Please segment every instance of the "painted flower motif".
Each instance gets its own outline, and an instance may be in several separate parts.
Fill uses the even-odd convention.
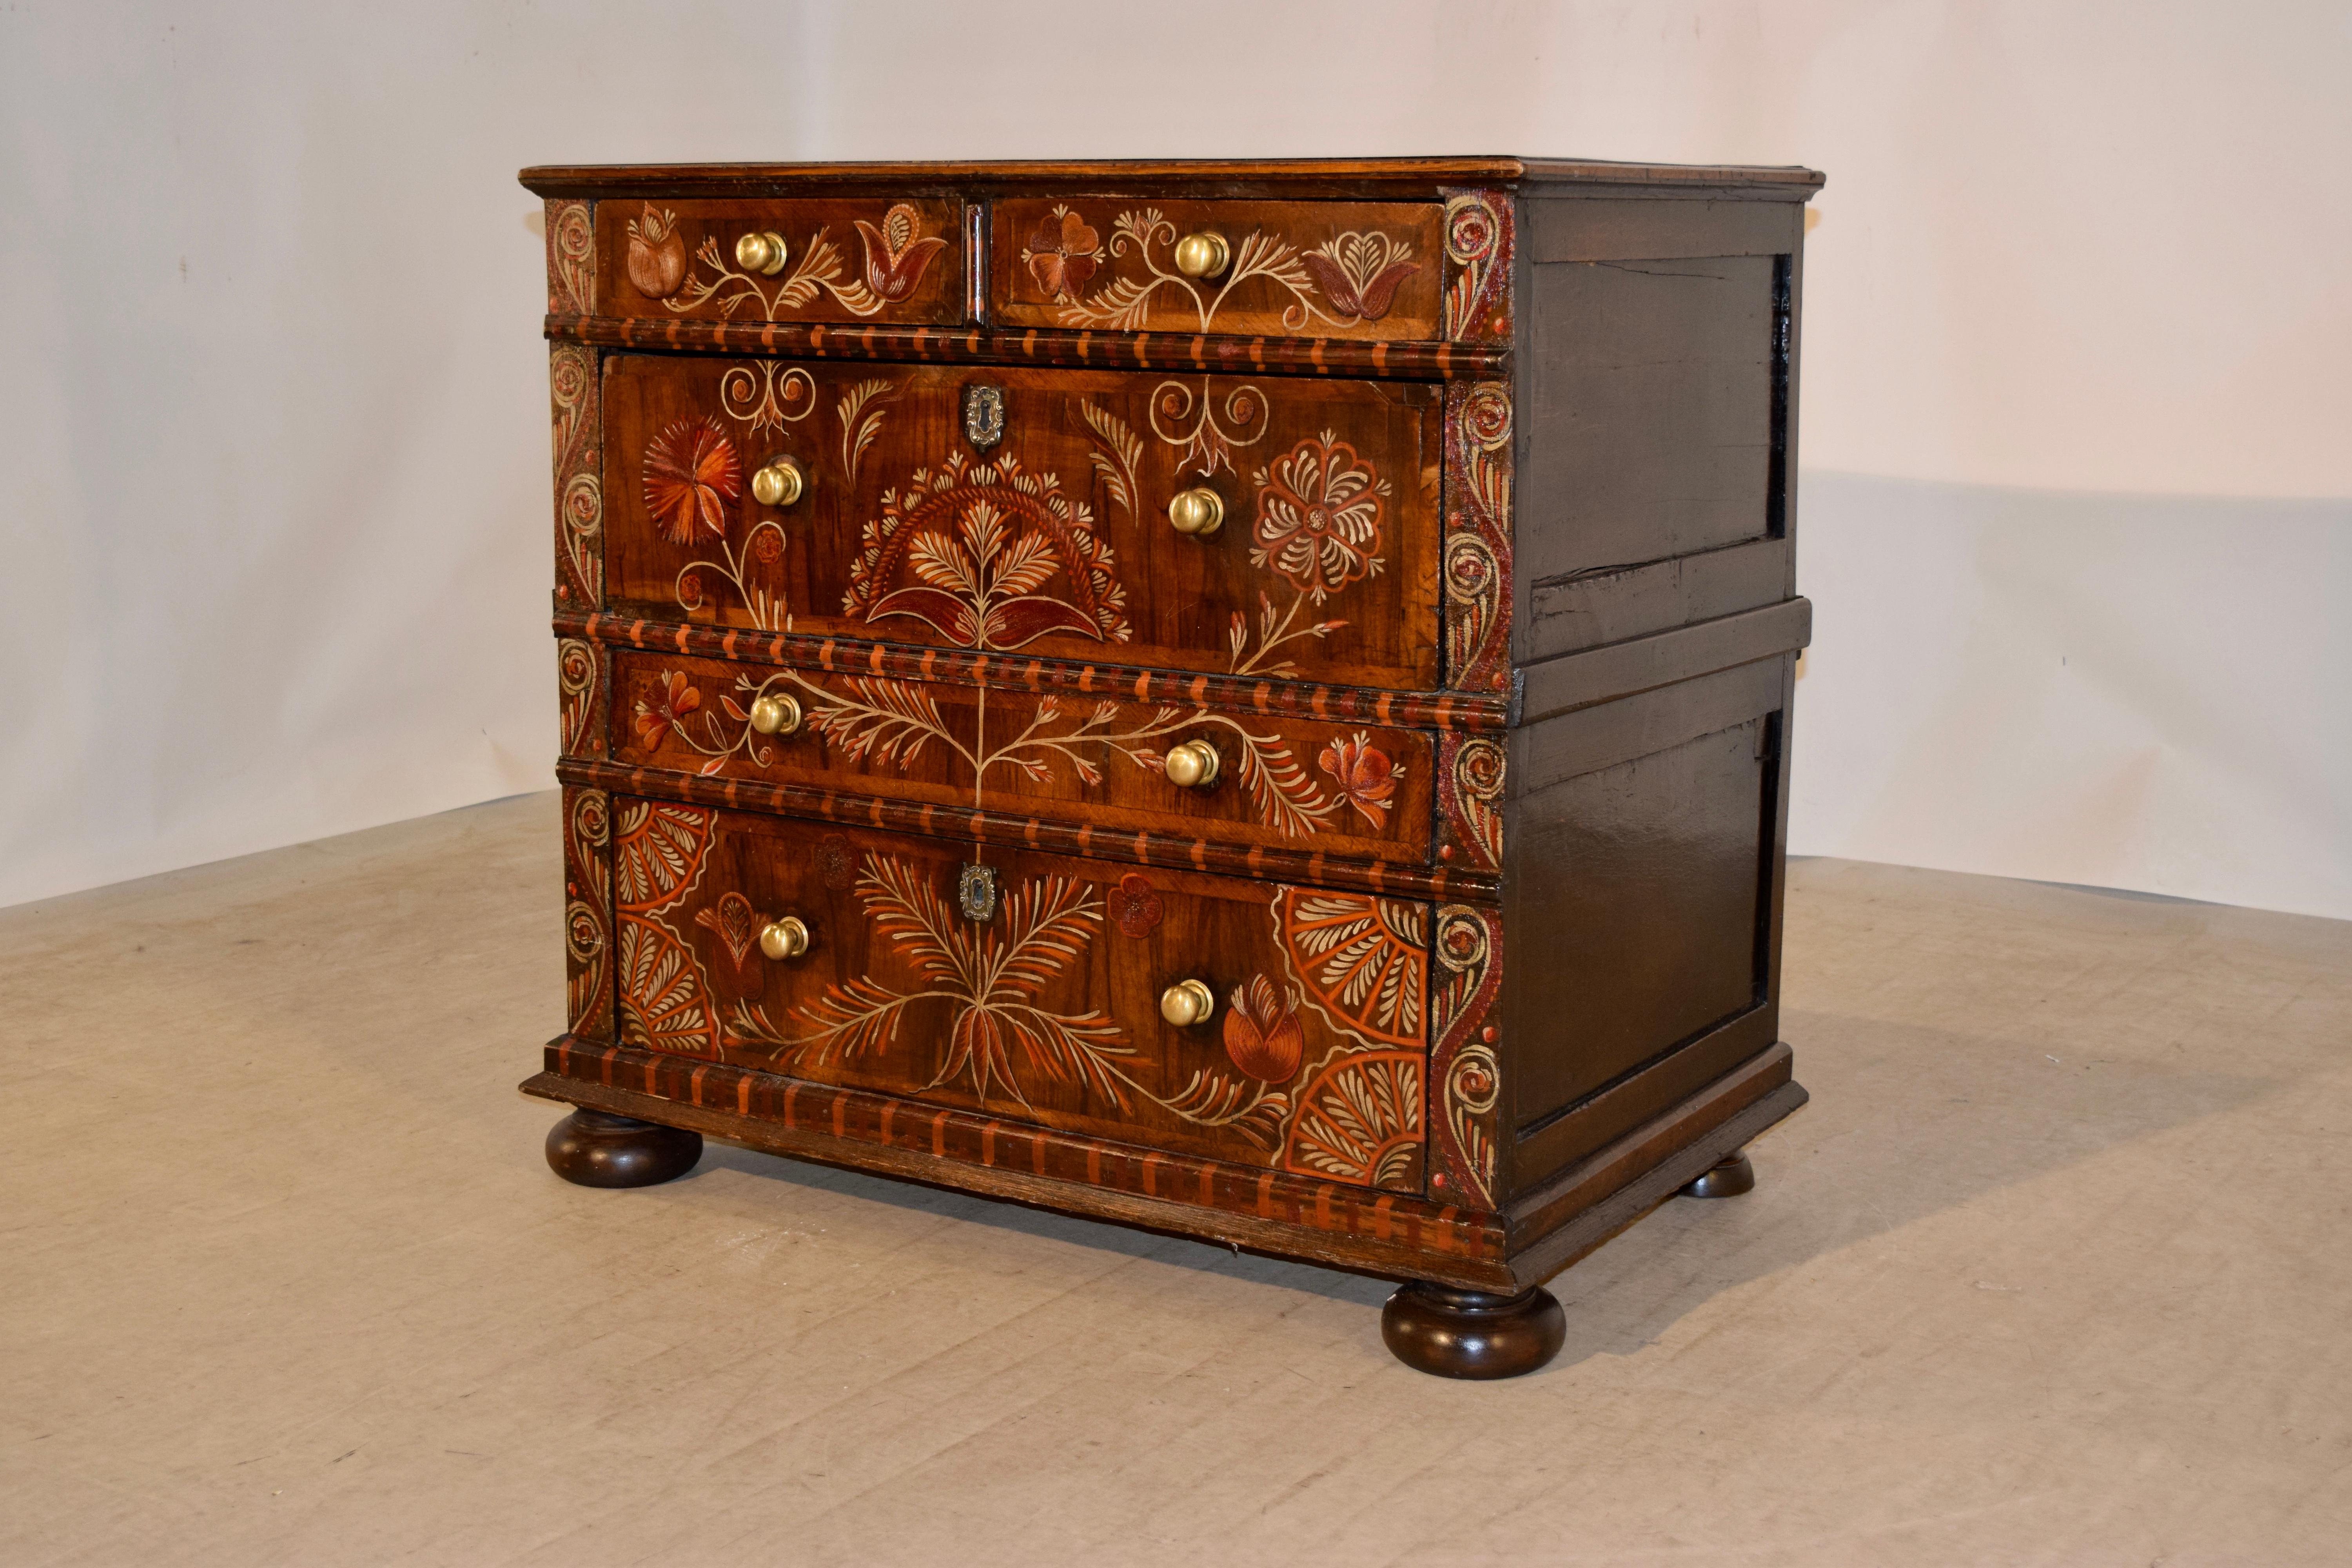
[[[783,542],[781,532],[776,528],[770,526],[760,529],[752,542],[752,552],[762,563],[772,563],[782,557]]]
[[[1098,269],[1099,235],[1073,211],[1057,205],[1030,237],[1022,253],[1022,260],[1050,300],[1076,297]]]
[[[740,892],[727,891],[715,907],[702,909],[695,917],[696,923],[716,932],[726,948],[739,975],[757,939],[759,921],[752,905]]]
[[[1387,480],[1378,479],[1352,447],[1327,429],[1254,476],[1260,488],[1252,562],[1271,566],[1318,605],[1349,584],[1378,572],[1382,500],[1392,489]]]
[[[1349,232],[1302,256],[1298,259],[1339,314],[1363,321],[1379,321],[1390,311],[1399,286],[1421,268],[1406,259],[1410,247],[1383,234]]]
[[[687,251],[674,214],[646,203],[641,218],[629,221],[625,267],[630,280],[639,292],[652,299],[667,299],[682,286],[687,269]]]
[[[742,467],[730,439],[709,419],[683,418],[668,426],[648,444],[644,461],[644,499],[659,532],[674,544],[692,544],[698,531],[722,539],[727,529],[725,505],[740,498],[743,490]]]
[[[1382,829],[1402,771],[1394,766],[1387,755],[1371,743],[1369,732],[1360,731],[1352,738],[1337,738],[1319,753],[1318,765],[1337,781],[1339,792],[1375,830]]]
[[[880,229],[861,219],[855,222],[864,242],[866,284],[885,300],[897,301],[905,299],[924,274],[932,257],[946,247],[943,237],[919,237],[919,214],[916,205],[901,203],[888,208]]]
[[[1273,984],[1262,973],[1234,990],[1223,1026],[1223,1039],[1228,1056],[1240,1071],[1266,1083],[1282,1083],[1296,1076],[1302,1063],[1305,1045],[1302,1026],[1297,1016],[1297,994],[1277,994]]]
[[[688,683],[688,678],[681,672],[665,672],[656,678],[635,703],[635,728],[648,748],[658,747],[671,729],[681,728],[687,717],[701,708],[701,694]]]
[[[1163,917],[1162,902],[1146,877],[1130,872],[1123,877],[1107,897],[1107,910],[1124,935],[1139,939],[1149,936],[1160,923]]]

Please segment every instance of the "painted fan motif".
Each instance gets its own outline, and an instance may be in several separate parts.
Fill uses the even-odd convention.
[[[660,534],[674,544],[693,544],[698,533],[723,540],[727,531],[726,505],[739,499],[743,491],[742,468],[732,441],[708,418],[686,418],[670,424],[647,447],[644,460],[643,498]]]
[[[1423,1002],[1427,961],[1425,921],[1420,906],[1374,898],[1285,887],[1272,905],[1275,926],[1308,999],[1334,1026],[1369,1045],[1395,1047],[1419,1052],[1424,1048]]]

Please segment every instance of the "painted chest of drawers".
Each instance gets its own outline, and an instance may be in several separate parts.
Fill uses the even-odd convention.
[[[1790,700],[1811,616],[1792,574],[1798,298],[1808,171],[1470,160],[532,168],[521,179],[546,201],[569,1017],[527,1090],[578,1108],[549,1139],[555,1169],[588,1185],[632,1186],[683,1174],[704,1136],[1400,1279],[1382,1328],[1407,1363],[1457,1376],[1528,1371],[1558,1349],[1561,1311],[1541,1283],[1662,1200],[1746,1190],[1745,1143],[1804,1100],[1777,1028]]]

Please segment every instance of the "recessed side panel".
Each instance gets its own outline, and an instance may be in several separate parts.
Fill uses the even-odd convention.
[[[1528,780],[1507,819],[1515,868],[1507,880],[1504,909],[1516,952],[1504,1001],[1505,1037],[1515,1042],[1509,1110],[1515,1190],[1524,1191],[1773,1042],[1772,945],[1784,655],[1559,717],[1518,732],[1513,766]]]

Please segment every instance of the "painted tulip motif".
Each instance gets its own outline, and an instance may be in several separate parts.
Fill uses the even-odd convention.
[[[1300,257],[1300,262],[1340,316],[1378,321],[1390,311],[1400,284],[1421,268],[1406,258],[1410,247],[1384,234],[1349,232]]]
[[[639,292],[651,299],[663,300],[676,294],[685,280],[688,257],[674,214],[646,204],[641,217],[627,224],[628,242],[625,265],[631,283]]]
[[[751,903],[740,893],[731,891],[723,894],[716,906],[699,910],[695,918],[696,923],[716,933],[728,951],[739,975],[758,937],[759,920]]]
[[[865,279],[868,289],[883,300],[895,302],[905,299],[921,279],[933,256],[947,246],[941,237],[919,237],[919,213],[912,204],[899,204],[888,208],[880,228],[862,219],[856,222],[865,247]]]
[[[1295,994],[1277,994],[1275,985],[1262,973],[1234,990],[1222,1029],[1226,1054],[1240,1071],[1265,1083],[1283,1083],[1296,1076],[1302,1063],[1305,1045],[1303,1028],[1297,1016],[1297,998]]]

